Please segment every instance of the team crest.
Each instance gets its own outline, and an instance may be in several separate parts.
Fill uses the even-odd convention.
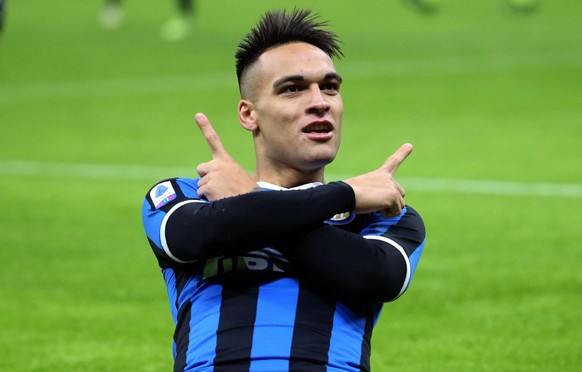
[[[341,225],[346,224],[350,222],[355,218],[355,214],[350,212],[343,212],[345,213],[340,213],[335,215],[330,219],[325,222],[327,222],[331,224]]]
[[[165,181],[155,186],[150,192],[150,197],[157,210],[162,207],[168,203],[176,198],[176,193],[170,181]]]

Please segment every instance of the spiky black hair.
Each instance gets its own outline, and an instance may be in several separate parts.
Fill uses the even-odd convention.
[[[310,10],[294,9],[290,14],[285,10],[276,10],[265,13],[254,28],[252,28],[239,45],[235,55],[237,78],[240,86],[242,76],[247,68],[251,65],[267,50],[272,47],[292,42],[304,42],[315,46],[323,51],[331,58],[341,58],[343,54],[340,49],[338,36],[333,32],[322,28],[329,24],[318,20],[319,16],[312,14]]]

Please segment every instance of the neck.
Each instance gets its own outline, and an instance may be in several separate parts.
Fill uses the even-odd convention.
[[[313,182],[318,182],[325,183],[324,176],[324,167],[309,171],[303,171],[287,168],[288,169],[265,171],[257,168],[253,174],[254,181],[261,181],[287,188],[291,188]]]

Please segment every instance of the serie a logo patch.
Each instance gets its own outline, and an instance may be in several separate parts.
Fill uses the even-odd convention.
[[[150,197],[157,210],[162,207],[168,203],[176,198],[176,193],[170,181],[165,181],[155,186],[150,192]]]

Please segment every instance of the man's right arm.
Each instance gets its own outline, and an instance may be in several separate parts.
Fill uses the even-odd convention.
[[[164,250],[165,254],[171,259],[180,263],[193,262],[200,259],[240,254],[268,246],[281,237],[300,233],[320,225],[335,214],[353,210],[355,206],[355,196],[351,187],[344,182],[333,182],[328,184],[304,190],[274,191],[253,192],[218,200],[211,203],[176,192],[176,197],[170,202],[158,208],[152,197],[152,192],[148,193],[143,211],[144,225],[149,238]],[[176,179],[171,181],[177,190],[186,185],[186,180]],[[197,194],[192,189],[189,194]]]

